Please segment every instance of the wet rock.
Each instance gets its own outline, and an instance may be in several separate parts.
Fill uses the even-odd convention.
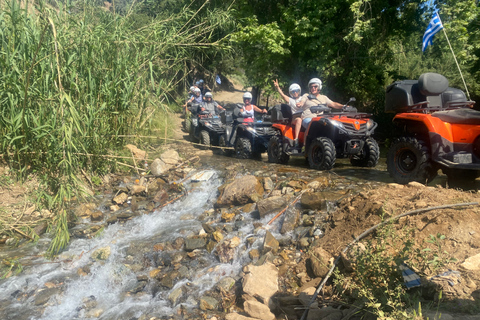
[[[203,296],[200,298],[199,305],[201,310],[217,310],[218,306],[218,302],[215,298],[208,296]]]
[[[160,284],[165,287],[169,289],[172,289],[174,285],[174,283],[178,276],[178,272],[176,271],[172,271],[167,273],[166,273],[164,277],[161,279]]]
[[[263,320],[274,320],[276,319],[274,314],[270,311],[269,307],[255,300],[248,300],[244,302],[244,309],[247,314],[252,317],[255,318]]]
[[[45,221],[44,221],[35,226],[34,231],[38,236],[40,236],[45,233],[48,227],[48,223]]]
[[[249,203],[245,205],[241,208],[241,211],[246,212],[244,213],[249,213],[255,210],[256,204],[254,203]]]
[[[91,221],[95,222],[102,221],[104,216],[102,212],[98,210],[94,211],[90,214],[90,217]]]
[[[100,309],[96,308],[98,309],[89,310],[85,315],[86,318],[90,318],[97,319],[104,313],[104,310],[102,309]]]
[[[276,267],[271,263],[267,263],[260,266],[248,265],[244,267],[244,274],[242,281],[242,285],[243,291],[249,295],[258,299],[265,304],[269,305],[271,297],[278,291],[278,271]]]
[[[228,276],[221,279],[221,280],[217,282],[216,287],[226,292],[230,291],[234,286],[236,281],[234,278]]]
[[[179,303],[181,298],[182,298],[184,290],[183,291],[183,287],[180,287],[173,290],[172,291],[168,296],[168,300],[170,301],[173,306],[175,306]]]
[[[231,205],[244,205],[248,203],[256,202],[264,194],[264,190],[263,186],[260,182],[255,176],[251,175],[246,175],[220,187],[221,193],[216,202],[217,207],[227,207]]]
[[[121,209],[120,208],[118,205],[112,205],[109,207],[110,211],[115,212]]]
[[[185,250],[188,251],[192,251],[196,249],[201,249],[205,248],[206,244],[206,238],[192,237],[190,238],[185,239]]]
[[[146,186],[142,185],[131,185],[130,188],[130,193],[133,195],[137,195],[142,193],[145,192],[146,188]]]
[[[320,247],[316,247],[311,254],[309,259],[311,268],[315,277],[325,277],[328,272],[330,268],[330,261],[334,258],[331,254],[322,248]]]
[[[265,191],[269,192],[273,190],[275,187],[275,186],[271,178],[269,177],[265,177],[263,180],[263,184]]]
[[[222,210],[221,216],[221,220],[224,222],[230,222],[234,220],[236,215],[236,214],[231,212]]]
[[[77,207],[75,211],[75,215],[79,217],[86,217],[90,215],[91,211],[95,209],[96,208],[96,204],[92,203],[88,203],[86,204],[82,204]]]
[[[260,218],[262,218],[266,215],[273,212],[280,211],[286,207],[287,203],[286,197],[282,196],[274,196],[276,197],[271,197],[257,202],[257,209],[260,215]]]
[[[210,234],[214,232],[215,230],[211,225],[206,223],[202,223],[202,227],[205,231],[205,232]]]
[[[264,254],[271,251],[271,252],[275,253],[277,252],[279,247],[279,243],[275,237],[267,230],[264,238],[263,247],[263,252]]]
[[[48,288],[43,290],[42,290],[37,293],[34,300],[34,303],[36,306],[43,305],[48,302],[48,301],[52,296],[57,294],[60,292],[60,288]]]
[[[97,249],[92,253],[91,258],[95,260],[107,260],[109,257],[111,253],[111,249],[108,245],[107,247]]]
[[[290,232],[294,230],[294,229],[297,225],[300,217],[300,211],[295,208],[291,207],[289,207],[284,214],[284,220],[282,224],[281,231],[280,229],[281,234],[285,234]]]
[[[217,246],[216,250],[216,254],[219,259],[220,262],[225,263],[231,261],[235,256],[236,251],[235,249],[241,242],[241,240],[237,237],[232,237],[234,238],[225,241]]]
[[[153,279],[157,279],[161,276],[162,270],[157,268],[158,269],[154,269],[149,272],[149,277]]]
[[[152,200],[160,205],[162,205],[167,202],[168,198],[168,194],[164,189],[157,191]]]
[[[251,260],[255,260],[259,258],[260,256],[260,254],[258,250],[257,249],[253,249],[249,251],[249,256]]]
[[[165,163],[165,162],[158,158],[157,158],[151,163],[150,168],[150,170],[152,174],[152,175],[157,176],[164,175],[169,169],[170,171],[171,166]]]
[[[123,204],[127,201],[128,197],[129,196],[125,193],[121,192],[121,193],[114,197],[113,200],[114,203],[119,205]]]
[[[311,181],[307,184],[307,188],[313,189],[316,191],[322,190],[326,188],[330,185],[329,178],[325,177],[319,177]]]

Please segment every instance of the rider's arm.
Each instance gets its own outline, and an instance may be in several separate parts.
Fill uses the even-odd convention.
[[[265,109],[261,109],[256,106],[257,105],[252,105],[254,110],[257,112],[262,113],[267,113],[267,110]]]
[[[274,80],[274,85],[277,91],[282,97],[286,103],[289,103],[289,97],[283,93],[282,89],[279,87],[278,80]]]
[[[330,102],[327,102],[327,106],[333,108],[337,109],[341,109],[345,106],[344,105],[337,102],[332,101],[328,101]]]

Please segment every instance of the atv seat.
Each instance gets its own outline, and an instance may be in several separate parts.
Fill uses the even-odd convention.
[[[272,108],[271,113],[271,121],[274,123],[279,123],[290,124],[292,120],[292,112],[290,106],[286,104],[277,104]]]
[[[462,108],[453,110],[434,112],[431,116],[436,117],[445,122],[455,124],[463,124],[476,125],[480,125],[480,111],[475,110],[468,108]]]
[[[451,108],[457,108],[472,105],[472,102],[467,101],[465,94],[461,90],[448,87],[448,80],[442,75],[435,73],[423,73],[418,80],[408,80],[398,81],[387,87],[385,101],[385,112],[408,112],[424,110],[434,111],[443,110]]]

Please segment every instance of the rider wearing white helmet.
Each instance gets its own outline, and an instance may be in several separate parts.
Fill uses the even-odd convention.
[[[254,118],[254,111],[261,113],[267,113],[267,109],[261,109],[251,103],[252,99],[252,94],[249,92],[245,92],[243,96],[244,105],[240,110],[241,114],[244,118],[245,123],[246,122],[253,122]]]
[[[338,109],[342,109],[343,105],[337,102],[331,100],[326,96],[319,93],[322,88],[322,81],[318,78],[313,78],[308,82],[309,90],[309,94],[302,95],[302,99],[299,105],[304,109],[301,117],[303,118],[302,125],[307,128],[311,119],[323,113],[312,113],[310,109],[311,107],[321,105],[325,105],[332,108]]]
[[[301,95],[301,88],[298,84],[294,83],[290,85],[289,90],[290,97],[284,94],[278,83],[278,79],[273,81],[275,87],[286,103],[290,106],[292,113],[292,122],[295,126],[294,143],[297,147],[298,143],[298,137],[300,132],[302,119],[301,120],[301,116],[303,109],[299,105],[302,98]]]
[[[204,96],[205,100],[202,104],[200,108],[200,111],[208,111],[211,115],[215,115],[219,113],[219,110],[226,110],[215,101],[213,101],[213,96],[211,92],[207,92]]]

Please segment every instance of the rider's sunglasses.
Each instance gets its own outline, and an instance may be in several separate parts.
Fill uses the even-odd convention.
[[[300,93],[300,90],[297,89],[295,90],[290,91],[293,93]]]
[[[317,88],[318,90],[319,86],[317,85],[311,85],[310,88]]]

